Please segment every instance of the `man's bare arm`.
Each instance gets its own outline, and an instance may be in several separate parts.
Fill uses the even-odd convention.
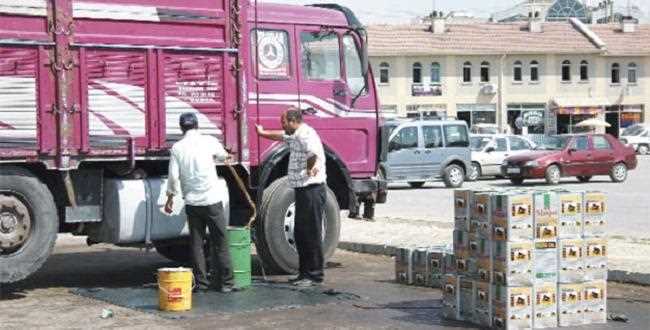
[[[260,125],[256,125],[256,127],[258,135],[264,138],[276,141],[283,141],[285,132],[283,131],[270,131],[264,130],[264,128]]]
[[[318,167],[316,166],[317,164],[318,159],[316,155],[313,155],[307,159],[307,172],[309,176],[313,177],[317,175],[318,173]]]

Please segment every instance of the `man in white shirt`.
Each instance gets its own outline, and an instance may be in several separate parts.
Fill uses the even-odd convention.
[[[201,134],[198,130],[198,118],[192,113],[185,113],[180,116],[180,126],[184,135],[183,139],[174,144],[171,150],[168,181],[166,212],[171,214],[173,206],[173,197],[182,193],[186,205],[185,209],[187,214],[190,231],[194,272],[198,288],[204,290],[211,288],[224,292],[230,292],[233,288],[233,276],[226,233],[226,224],[223,201],[228,192],[225,184],[220,184],[215,165],[215,161],[225,161],[230,157],[220,142],[214,137]],[[206,227],[209,228],[210,268],[210,273],[208,273],[203,242],[206,236]]]
[[[306,287],[322,283],[324,279],[324,259],[322,249],[322,220],[326,199],[326,162],[323,145],[316,131],[302,120],[302,114],[299,109],[292,107],[281,116],[281,121],[284,131],[265,131],[262,126],[257,125],[257,132],[262,137],[277,141],[284,141],[288,145],[290,152],[288,171],[289,185],[294,188],[296,201],[294,233],[296,246],[299,257],[299,276],[291,281],[297,286]]]

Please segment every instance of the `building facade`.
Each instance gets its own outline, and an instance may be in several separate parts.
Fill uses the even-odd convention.
[[[650,120],[650,26],[635,24],[625,33],[620,25],[586,25],[577,20],[562,22],[533,21],[526,23],[446,24],[440,21],[430,25],[390,26],[374,26],[369,28],[371,64],[376,78],[383,112],[386,117],[416,117],[420,116],[464,119],[469,125],[482,124],[497,124],[501,130],[522,134],[563,133],[577,132],[576,123],[593,117],[607,120],[612,126],[607,132],[617,135],[620,128]]]

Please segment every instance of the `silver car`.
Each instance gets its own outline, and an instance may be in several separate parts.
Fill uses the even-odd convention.
[[[522,136],[510,135],[472,135],[470,138],[470,147],[472,151],[472,164],[468,179],[473,181],[486,176],[501,176],[501,165],[507,157],[535,149],[535,144],[530,140]]]
[[[469,135],[467,126],[464,121],[448,121],[427,120],[404,122],[393,129],[389,137],[387,160],[381,164],[380,173],[388,182],[408,182],[411,187],[418,188],[423,186],[427,182],[438,181],[441,177],[447,187],[457,188],[462,186],[471,167],[471,152],[469,148]]]

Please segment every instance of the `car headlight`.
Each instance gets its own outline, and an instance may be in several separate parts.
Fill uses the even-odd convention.
[[[527,167],[537,167],[539,166],[539,162],[537,161],[530,161],[526,162],[524,166]]]

